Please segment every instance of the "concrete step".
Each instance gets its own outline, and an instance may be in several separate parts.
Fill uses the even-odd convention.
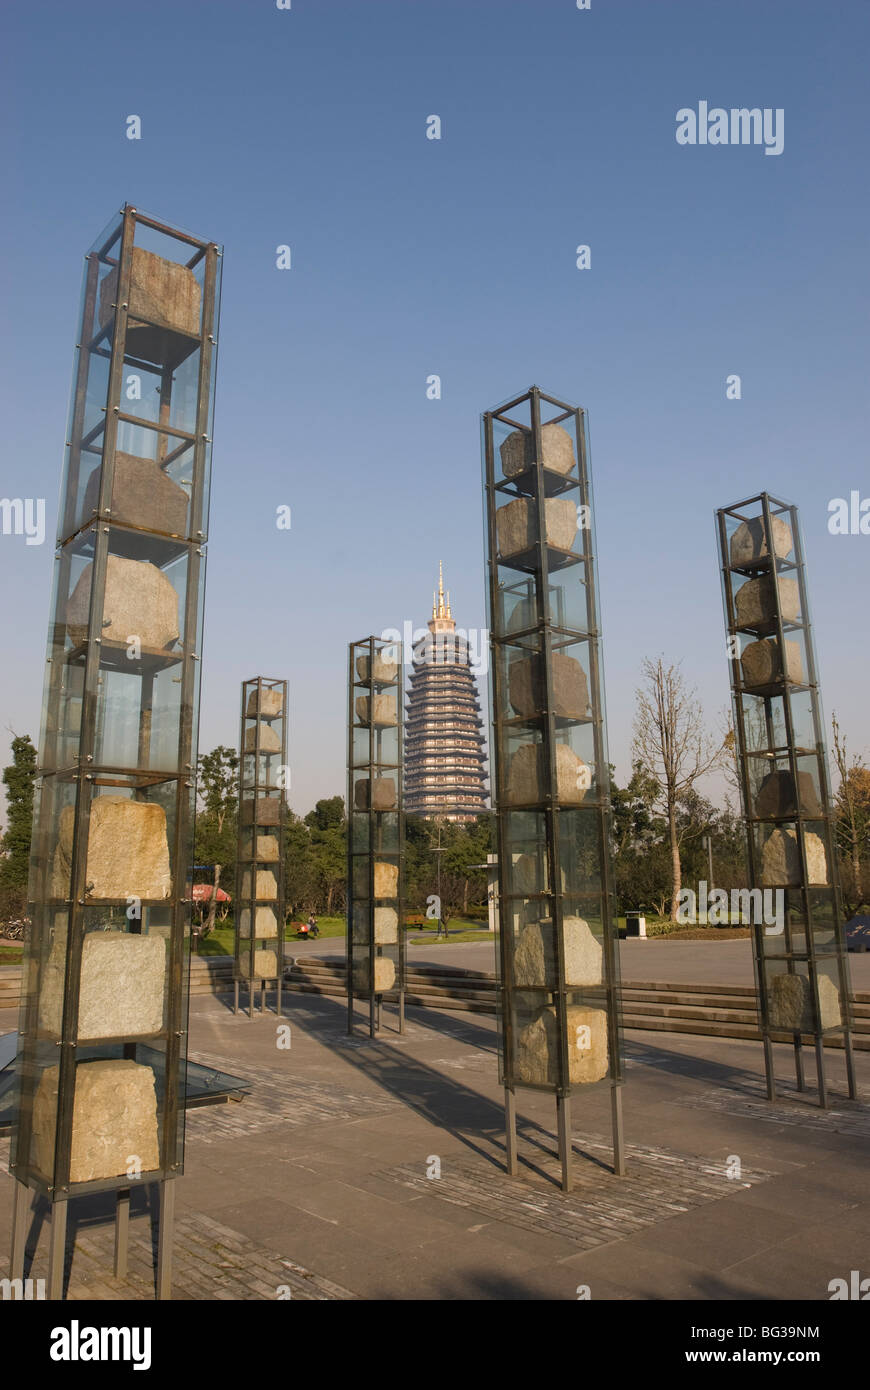
[[[711,1037],[759,1039],[754,987],[696,982],[624,981],[620,988],[622,1028],[649,1031],[692,1033]],[[499,995],[495,974],[440,965],[411,967],[406,974],[406,1003],[415,1006],[490,1014],[497,1013]],[[284,988],[289,992],[316,994],[337,998],[346,997],[346,964],[343,956],[290,956],[288,954]],[[233,992],[233,961],[231,957],[192,957],[190,995],[199,997]],[[870,1050],[870,992],[857,992],[853,998],[853,1037],[856,1050]],[[20,967],[0,967],[0,1009],[17,1009]],[[830,1037],[825,1045],[842,1046],[842,1039]],[[791,1041],[791,1035],[782,1035],[782,1041]]]

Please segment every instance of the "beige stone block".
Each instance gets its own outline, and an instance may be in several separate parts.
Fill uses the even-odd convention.
[[[111,520],[152,531],[179,536],[188,535],[189,495],[156,461],[116,451],[110,505]],[[102,467],[98,465],[90,474],[85,491],[82,516],[86,519],[98,509]]]
[[[94,634],[105,640],[127,644],[133,636],[138,638],[142,647],[161,650],[173,648],[179,637],[179,613],[178,594],[165,574],[151,563],[108,555],[101,631]],[[88,636],[88,619],[93,565],[89,563],[82,572],[67,602],[66,620],[73,645],[80,645]]]
[[[534,598],[523,598],[513,606],[505,625],[505,633],[510,634],[535,628],[538,621],[537,604]],[[553,595],[551,589],[551,601]]]
[[[736,566],[749,566],[761,560],[769,560],[769,549],[766,540],[763,519],[759,517],[751,521],[742,523],[735,531],[730,540],[730,563]],[[775,552],[778,558],[786,558],[792,550],[793,540],[790,526],[781,517],[771,517],[771,526]]]
[[[276,938],[278,934],[278,922],[275,910],[266,906],[257,906],[254,912],[254,935],[256,939]],[[239,937],[249,939],[251,935],[250,927],[251,913],[249,908],[242,908],[239,913]]]
[[[131,354],[141,356],[148,361],[159,361],[166,350],[166,335],[155,331],[152,324],[198,338],[200,331],[201,297],[200,288],[192,269],[137,246],[133,248],[128,306],[127,349]],[[101,281],[99,297],[99,316],[101,327],[110,321],[114,312],[112,305],[117,302],[117,270],[113,270]]]
[[[398,703],[395,694],[376,694],[373,698],[369,696],[357,696],[355,703],[356,717],[358,722],[365,725],[372,723],[377,726],[393,726],[398,724]]]
[[[375,682],[394,682],[398,676],[398,662],[379,653],[375,653],[373,672]],[[356,658],[356,669],[359,682],[368,683],[372,678],[370,674],[371,660],[368,655],[361,655]]]
[[[241,953],[239,961],[239,973],[243,979],[270,980],[278,978],[278,956],[276,951],[271,949],[254,949],[253,956],[253,971],[251,971],[251,961],[249,953]]]
[[[371,991],[377,994],[383,993],[391,990],[395,984],[396,976],[395,964],[391,958],[386,956],[376,956],[374,960],[374,973],[372,977],[371,958],[367,958],[355,960],[353,964],[354,986],[357,990]]]
[[[259,749],[262,754],[269,754],[281,751],[282,744],[278,732],[267,723],[259,723],[258,726],[252,726],[245,729],[244,747],[246,752],[255,752],[257,745],[257,736],[259,731]]]
[[[398,940],[398,914],[395,908],[388,907],[376,907],[374,911],[374,945],[379,946],[395,944]],[[353,938],[356,943],[365,944],[369,939],[369,911],[364,905],[355,905],[353,913]]]
[[[259,691],[259,700],[256,686],[250,691],[246,708],[246,717],[276,717],[283,713],[283,689],[279,687],[275,688],[261,687]]]
[[[125,1175],[132,1164],[137,1163],[140,1173],[159,1169],[158,1121],[154,1077],[152,1069],[131,1060],[80,1061],[76,1068],[71,1141],[70,1182],[79,1183]],[[45,1176],[52,1178],[59,1069],[54,1065],[43,1072],[36,1090],[33,1107],[33,1158],[35,1167]]]
[[[251,870],[245,870],[242,875],[240,894],[241,899],[249,899],[253,896],[257,900],[275,901],[278,896],[278,884],[276,875],[272,870],[266,869],[261,870],[257,869],[253,877]]]
[[[793,1032],[812,1033],[815,1028],[809,979],[802,975],[782,973],[768,979],[768,1004],[770,1028]],[[839,992],[835,984],[828,976],[820,974],[818,978],[819,1000],[822,1030],[838,1026],[842,1021]]]
[[[607,1014],[605,1010],[582,1005],[570,1005],[566,1011],[566,1024],[568,1040],[569,1080],[571,1084],[588,1084],[602,1079],[608,1072]],[[531,1084],[557,1085],[559,1081],[559,1043],[558,1024],[555,1007],[547,1004],[516,1037],[515,1074],[517,1080]]]
[[[797,816],[797,806],[794,779],[790,771],[781,770],[769,773],[763,780],[755,799],[755,811],[757,816]],[[802,811],[805,816],[820,817],[822,812],[812,776],[807,772],[798,772],[798,781]]]
[[[277,862],[279,858],[279,840],[277,836],[264,835],[252,836],[244,837],[242,848],[242,857],[265,862]]]
[[[762,848],[762,882],[764,887],[789,887],[800,886],[801,882],[797,835],[795,829],[778,827],[768,837]],[[818,835],[807,831],[804,835],[808,884],[824,884],[828,882],[827,863],[824,843]]]
[[[508,804],[528,804],[543,800],[548,781],[543,744],[527,744],[519,748],[510,759],[505,799]],[[559,743],[556,747],[556,775],[557,781],[556,798],[559,804],[580,804],[584,799],[590,783],[589,769],[568,745]]]
[[[557,716],[580,719],[587,716],[589,706],[586,675],[579,661],[575,658],[554,652],[552,656],[553,711]],[[546,697],[542,657],[537,655],[526,658],[515,659],[509,664],[508,679],[510,705],[519,717],[529,717],[544,711]]]
[[[374,894],[376,899],[389,899],[398,896],[398,882],[399,870],[397,864],[377,860],[374,865]]]
[[[261,797],[256,800],[256,806],[253,799],[246,799],[241,802],[241,823],[246,826],[255,823],[261,826],[276,826],[280,824],[281,799],[277,797]]]
[[[112,796],[97,796],[91,803],[86,870],[88,886],[87,895],[90,900],[120,899],[135,896],[148,900],[165,900],[171,896],[172,888],[165,812],[161,805]],[[61,810],[52,876],[52,895],[58,897],[69,896],[73,834],[75,813],[73,805]]]
[[[85,935],[82,947],[77,1037],[80,1042],[109,1037],[136,1036],[158,1032],[163,1026],[166,944],[161,937],[149,935],[136,935],[115,931],[92,931]],[[55,940],[47,959],[39,1000],[39,1028],[55,1036],[61,1032],[65,973],[66,937]]]
[[[765,574],[749,580],[735,593],[736,620],[739,627],[759,627],[776,621],[776,601],[772,575]],[[782,620],[792,621],[798,618],[800,606],[799,586],[796,580],[787,576],[777,576]]]
[[[747,688],[762,687],[776,683],[783,675],[778,638],[764,638],[748,644],[741,655],[741,662],[744,684]],[[800,684],[805,682],[800,643],[785,638],[786,664],[786,675],[788,680]]]
[[[547,879],[546,860],[540,861],[536,855],[530,853],[512,854],[512,867],[511,890],[520,894],[529,894],[546,891]]]
[[[251,835],[244,838],[242,844],[242,857],[263,862],[277,862],[279,858],[279,840],[277,836],[259,835],[255,837]]]
[[[533,498],[517,498],[496,511],[497,539],[499,556],[506,558],[529,550],[537,542],[537,504]],[[552,498],[545,501],[546,542],[550,547],[566,551],[571,550],[577,538],[577,509],[575,503],[565,498]]]
[[[555,988],[557,983],[554,927],[552,922],[532,922],[522,928],[517,939],[514,955],[514,984],[516,988]],[[602,946],[595,938],[586,921],[573,915],[563,919],[563,930],[566,984],[573,987],[595,986],[602,983]]]
[[[372,782],[367,776],[356,781],[354,785],[354,809],[360,811],[371,809],[378,811],[387,811],[396,809],[397,805],[396,781],[392,778],[382,777],[375,777]],[[370,808],[370,787],[372,788]]]
[[[555,423],[542,425],[542,461],[544,468],[563,475],[571,474],[576,462],[573,437],[563,426]],[[534,461],[534,440],[531,431],[515,430],[504,440],[499,449],[503,473],[506,478],[512,478],[527,470]]]

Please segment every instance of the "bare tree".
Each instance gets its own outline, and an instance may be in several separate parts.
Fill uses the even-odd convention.
[[[862,855],[870,827],[870,775],[863,758],[858,755],[848,755],[846,738],[841,733],[836,714],[832,713],[832,722],[835,762],[839,778],[839,785],[835,794],[837,817],[836,833],[843,869],[843,887],[849,910],[856,911],[864,901]]]
[[[641,763],[655,778],[658,789],[656,803],[667,822],[671,862],[671,919],[676,921],[681,885],[680,836],[677,821],[678,807],[700,778],[725,766],[733,755],[725,740],[718,741],[706,732],[702,710],[693,690],[688,688],[678,665],[665,666],[660,656],[655,662],[645,657],[641,670],[644,683],[637,690],[637,706],[634,724],[633,760]]]

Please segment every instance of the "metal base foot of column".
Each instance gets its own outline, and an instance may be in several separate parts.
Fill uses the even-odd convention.
[[[165,1180],[159,1183],[160,1194],[156,1296],[162,1302],[171,1298],[172,1258],[174,1230],[175,1180]]]
[[[516,1109],[515,1092],[505,1088],[505,1122],[506,1144],[506,1167],[508,1175],[516,1176],[518,1171],[516,1123]]]
[[[563,1192],[571,1192],[573,1183],[572,1158],[571,1122],[570,1115],[570,1096],[557,1096],[556,1101],[559,1156],[561,1168],[561,1187]]]
[[[48,1299],[54,1301],[61,1300],[63,1296],[68,1200],[65,1199],[52,1203],[50,1230],[49,1255]]]

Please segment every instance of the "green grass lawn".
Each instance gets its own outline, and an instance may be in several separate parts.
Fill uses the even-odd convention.
[[[449,923],[449,937],[446,942],[443,936],[437,941],[433,934],[423,935],[422,929],[414,927],[408,928],[406,939],[412,942],[416,940],[424,941],[428,944],[456,944],[469,941],[484,941],[492,939],[491,934],[474,923],[457,917]],[[223,925],[216,928],[201,944],[199,954],[206,956],[232,956],[234,951],[234,932],[232,926]],[[323,916],[318,918],[320,933],[319,940],[344,939],[346,931],[346,920],[344,916]],[[288,929],[284,940],[290,945],[304,940]],[[434,923],[430,931],[434,932]]]
[[[234,927],[224,925],[216,928],[201,944],[199,954],[205,956],[232,956],[234,952]],[[332,938],[345,938],[345,917],[324,917],[317,918],[321,940]],[[288,928],[285,933],[285,941],[289,944],[298,943],[305,939],[299,936]]]

